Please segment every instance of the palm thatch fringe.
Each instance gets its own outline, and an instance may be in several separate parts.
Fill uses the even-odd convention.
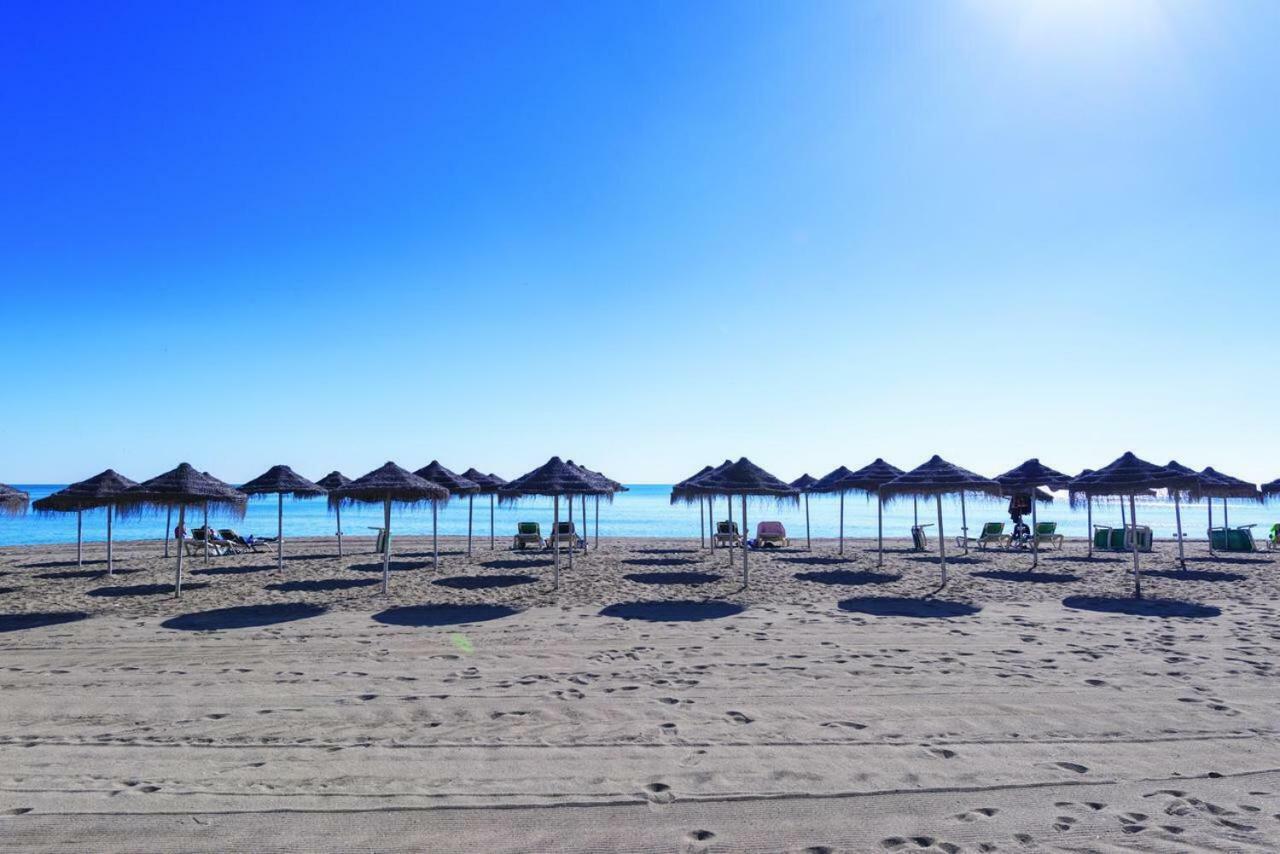
[[[172,470],[127,489],[120,494],[115,504],[118,514],[124,516],[182,507],[208,506],[236,516],[243,516],[248,496],[224,482],[183,462]]]
[[[406,470],[392,462],[387,462],[382,466],[350,482],[346,486],[331,490],[328,495],[328,503],[331,508],[356,504],[380,504],[389,500],[393,505],[412,506],[427,503],[441,504],[449,500],[449,491],[444,487],[426,480]]]
[[[507,481],[497,475],[490,473],[486,474],[473,467],[462,474],[463,477],[477,484],[480,488],[479,495],[496,494],[501,487],[506,485]]]
[[[351,483],[351,479],[347,477],[338,470],[334,470],[322,478],[316,481],[317,485],[323,488],[327,491],[343,487]]]
[[[240,491],[250,495],[267,494],[283,494],[297,498],[318,496],[326,493],[327,489],[298,474],[287,465],[275,465],[258,477],[240,486]]]
[[[735,462],[718,468],[686,484],[682,490],[683,500],[691,503],[703,496],[745,496],[773,499],[780,502],[798,504],[801,492],[753,463],[745,456]]]
[[[0,514],[7,515],[19,515],[26,512],[30,502],[29,493],[4,484],[0,484]]]
[[[976,496],[1003,497],[1003,488],[997,482],[951,463],[936,455],[920,466],[882,485],[879,493],[887,504],[901,499],[960,494]]]
[[[478,494],[481,490],[480,484],[464,476],[456,474],[442,465],[434,459],[426,466],[415,471],[415,475],[445,488],[453,495],[459,495]]]
[[[512,504],[531,496],[596,495],[608,499],[612,497],[614,489],[581,469],[554,456],[548,462],[506,484],[498,491],[499,503]]]
[[[1259,502],[1263,501],[1263,495],[1257,485],[1217,471],[1211,467],[1207,467],[1199,473],[1200,481],[1195,491],[1198,497],[1226,499],[1230,498]]]
[[[1068,483],[1072,504],[1076,505],[1091,498],[1111,496],[1122,497],[1140,497],[1149,496],[1152,490],[1168,489],[1175,490],[1196,490],[1201,480],[1198,475],[1185,473],[1154,464],[1137,457],[1131,452],[1127,452],[1106,466],[1096,470],[1087,470]]]
[[[813,477],[806,472],[799,477],[792,481],[789,485],[802,493],[809,492],[812,485],[816,483],[818,479]]]
[[[75,512],[115,505],[120,495],[128,489],[137,486],[136,482],[119,474],[110,468],[90,478],[76,483],[32,503],[32,508],[41,513],[58,513]]]

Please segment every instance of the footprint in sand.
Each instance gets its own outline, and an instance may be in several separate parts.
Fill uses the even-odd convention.
[[[927,751],[932,756],[943,759],[948,759],[953,758],[958,755],[957,752],[943,748],[928,748]]]
[[[669,785],[662,783],[651,783],[643,786],[644,797],[651,803],[656,804],[667,804],[671,803],[675,800],[675,796]]]
[[[717,835],[711,831],[703,829],[695,829],[687,832],[684,837],[684,846],[682,850],[688,854],[699,854],[706,851],[710,842]]]
[[[739,724],[748,724],[752,723],[754,719],[738,711],[728,711],[725,716],[734,723]]]
[[[1063,770],[1071,771],[1076,773],[1083,774],[1088,772],[1088,767],[1077,763],[1065,762],[1058,762],[1053,764],[1054,766]]]
[[[32,812],[33,808],[25,807],[14,808],[5,810],[0,813],[1,814],[13,816],[24,815]]]
[[[1000,812],[994,808],[977,808],[966,812],[957,814],[953,818],[959,821],[969,823],[990,818]]]
[[[1053,825],[1054,830],[1061,832],[1068,830],[1077,823],[1076,819],[1069,816],[1057,816]]]

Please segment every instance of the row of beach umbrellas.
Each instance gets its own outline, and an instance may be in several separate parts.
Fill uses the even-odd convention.
[[[968,550],[965,496],[1005,497],[1024,494],[1032,497],[1032,530],[1037,529],[1037,504],[1052,500],[1052,495],[1044,490],[1068,491],[1072,505],[1087,505],[1089,516],[1089,550],[1092,557],[1092,505],[1095,499],[1118,499],[1129,504],[1129,523],[1136,528],[1136,499],[1164,490],[1174,498],[1178,530],[1179,558],[1185,568],[1180,503],[1207,499],[1212,529],[1212,501],[1222,498],[1225,528],[1228,498],[1258,500],[1280,493],[1280,479],[1259,487],[1208,468],[1198,472],[1172,461],[1164,467],[1150,463],[1129,452],[1102,468],[1070,476],[1032,459],[994,478],[985,477],[935,456],[911,471],[903,471],[879,458],[855,472],[842,465],[819,479],[806,474],[788,484],[744,458],[705,468],[673,486],[670,501],[699,504],[700,528],[705,503],[708,520],[714,519],[716,498],[725,498],[731,525],[735,495],[741,504],[742,536],[747,535],[747,497],[789,502],[805,499],[806,543],[810,542],[808,498],[809,494],[834,494],[840,497],[839,553],[844,551],[844,495],[860,494],[877,499],[879,565],[883,565],[883,508],[886,503],[911,498],[918,508],[919,500],[932,498],[936,501],[940,573],[942,585],[947,582],[946,541],[942,515],[942,496],[960,496],[964,551]],[[1140,545],[1135,532],[1131,538],[1135,597],[1141,597]],[[743,584],[749,584],[747,548],[743,547]],[[1031,542],[1033,567],[1039,565],[1038,543],[1033,535]],[[716,539],[713,525],[710,544],[714,550]]]

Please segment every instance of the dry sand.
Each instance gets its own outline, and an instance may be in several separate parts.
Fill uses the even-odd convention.
[[[766,555],[752,553],[752,587],[741,590],[739,568],[685,540],[606,541],[551,588],[547,557],[479,547],[470,561],[447,539],[441,568],[429,568],[429,540],[400,538],[391,596],[381,596],[370,540],[348,542],[365,553],[337,560],[330,541],[290,541],[283,576],[268,553],[193,561],[184,598],[169,596],[172,569],[155,542],[119,544],[117,577],[102,578],[102,564],[74,567],[74,547],[0,548],[0,849],[16,851],[551,851],[1095,851],[1274,850],[1280,846],[1280,765],[1276,564],[1267,555],[1214,559],[1192,546],[1189,572],[1175,572],[1170,543],[1146,559],[1148,596],[1173,601],[1131,614],[1108,612],[1087,597],[1128,592],[1127,558],[1109,555],[1088,563],[1081,542],[1043,557],[1040,573],[1028,573],[1028,554],[976,553],[953,564],[952,584],[936,594],[937,557],[913,554],[897,541],[881,570],[867,541],[850,541],[842,560],[831,541]]]

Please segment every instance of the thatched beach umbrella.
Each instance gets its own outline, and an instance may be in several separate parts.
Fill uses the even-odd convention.
[[[314,497],[326,494],[326,489],[298,474],[286,465],[275,465],[259,476],[241,486],[239,490],[249,495],[276,494],[278,502],[277,571],[283,571],[283,498],[287,494],[295,498]]]
[[[1269,500],[1274,497],[1280,496],[1280,478],[1262,485],[1261,490],[1264,500]]]
[[[476,494],[490,496],[490,550],[495,550],[495,499],[499,490],[506,485],[507,481],[492,473],[484,474],[472,466],[461,476],[475,483],[480,487]]]
[[[1142,460],[1131,452],[1127,452],[1107,466],[1072,479],[1068,487],[1073,501],[1102,496],[1116,496],[1128,499],[1130,510],[1130,523],[1134,528],[1132,540],[1134,587],[1134,598],[1141,598],[1139,547],[1136,520],[1136,496],[1146,496],[1150,490],[1195,490],[1199,478]]]
[[[847,486],[847,479],[853,475],[853,471],[842,465],[817,480],[809,487],[808,492],[823,494],[839,494],[839,503],[838,554],[843,554],[844,544],[844,495],[855,488]]]
[[[592,470],[584,466],[576,466],[590,478],[612,493],[616,493],[630,491],[627,487],[620,482],[608,477],[601,472]],[[595,532],[591,542],[593,547],[598,549],[599,541],[599,500],[600,494],[594,495],[595,523]],[[587,495],[581,496],[582,517],[584,526],[584,544],[586,541],[587,530],[586,503]],[[568,465],[577,465],[571,460],[567,460]]]
[[[400,467],[392,462],[387,462],[382,466],[345,485],[329,491],[328,498],[330,506],[336,508],[343,504],[382,504],[384,509],[384,525],[386,536],[386,546],[383,553],[383,593],[389,592],[391,542],[391,509],[393,504],[409,507],[428,502],[434,505],[448,500],[450,492],[444,487],[426,480]]]
[[[1038,566],[1037,512],[1036,507],[1040,502],[1038,492],[1042,487],[1054,490],[1066,489],[1071,480],[1070,476],[1041,464],[1038,459],[1032,458],[1017,467],[994,478],[1003,488],[1006,493],[1031,494],[1032,520],[1032,540],[1033,568]]]
[[[1210,552],[1213,553],[1212,536],[1212,505],[1214,497],[1222,500],[1224,539],[1224,546],[1229,546],[1229,520],[1228,499],[1237,499],[1258,502],[1262,502],[1263,496],[1257,485],[1217,471],[1210,466],[1199,472],[1200,482],[1195,491],[1198,497],[1205,497],[1208,505],[1209,541]]]
[[[726,468],[721,468],[698,479],[686,487],[692,495],[705,494],[709,495],[722,494],[728,497],[739,495],[742,508],[743,574],[744,588],[749,584],[748,548],[746,541],[748,533],[746,503],[749,496],[799,503],[800,492],[747,459],[743,457]]]
[[[673,505],[679,501],[687,501],[688,497],[683,493],[687,486],[693,481],[715,470],[713,466],[707,465],[693,475],[673,485],[670,500]],[[704,523],[705,498],[701,496],[696,496],[699,507],[700,537],[700,548],[706,546],[706,523]],[[712,531],[712,547],[714,550],[714,531]]]
[[[340,471],[334,470],[315,483],[328,492],[345,486],[351,483],[351,479],[343,475]],[[339,558],[343,557],[341,518],[341,507],[340,503],[333,508],[336,513],[336,532]]]
[[[1196,500],[1200,497],[1198,487],[1194,490],[1187,490],[1172,488],[1167,491],[1174,501],[1179,555],[1179,563],[1182,569],[1186,569],[1183,527],[1181,517],[1181,505],[1184,500]],[[1175,460],[1170,460],[1165,467],[1169,471],[1182,475],[1199,478],[1200,474],[1194,470],[1179,463]],[[1210,527],[1212,527],[1212,501],[1209,500]],[[1212,552],[1212,541],[1210,536],[1210,549]]]
[[[418,476],[444,487],[449,491],[451,497],[463,495],[468,497],[468,525],[467,556],[472,555],[472,524],[474,495],[480,492],[479,484],[446,468],[437,461],[434,460],[426,466],[413,472]],[[433,503],[432,508],[433,534],[433,568],[438,566],[438,509]]]
[[[1002,487],[997,482],[950,463],[936,455],[925,463],[881,486],[880,493],[885,500],[893,500],[899,497],[934,497],[936,502],[941,575],[942,584],[946,584],[945,534],[942,519],[941,496],[953,494],[963,495],[1002,496]]]
[[[118,495],[115,507],[121,515],[155,509],[178,507],[179,515],[178,527],[185,531],[185,514],[187,507],[203,506],[205,514],[205,523],[207,528],[208,509],[212,504],[242,517],[247,501],[247,495],[216,478],[201,472],[186,463],[182,463],[174,469],[128,489]],[[179,542],[175,572],[175,597],[181,597],[181,592],[184,548]],[[208,547],[206,538],[206,561]]]
[[[608,501],[612,499],[613,490],[589,475],[582,469],[554,456],[541,466],[509,482],[499,490],[499,501],[503,503],[514,503],[531,496],[553,497],[554,584],[558,588],[560,559],[560,538],[558,534],[560,499],[563,497],[572,502],[574,495],[604,495]],[[572,542],[569,552],[569,567],[572,568],[573,551]]]
[[[99,508],[107,508],[107,558],[108,576],[113,574],[113,545],[112,530],[115,503],[120,494],[137,484],[132,480],[108,469],[88,479],[71,485],[35,502],[33,508],[42,513],[75,513],[77,524],[77,565],[82,565],[82,517],[84,511]]]
[[[26,512],[30,503],[29,493],[4,484],[0,484],[0,514],[7,515],[20,515]]]
[[[812,485],[816,483],[818,479],[813,477],[806,472],[799,477],[792,481],[789,485],[800,492],[804,497],[805,514],[806,524],[806,550],[811,550],[811,536],[809,502],[809,490]]]
[[[869,497],[874,495],[877,500],[878,534],[878,566],[883,566],[884,555],[883,536],[883,512],[884,500],[879,489],[885,484],[904,474],[902,470],[877,457],[873,462],[852,473],[844,479],[845,492],[861,492]]]

